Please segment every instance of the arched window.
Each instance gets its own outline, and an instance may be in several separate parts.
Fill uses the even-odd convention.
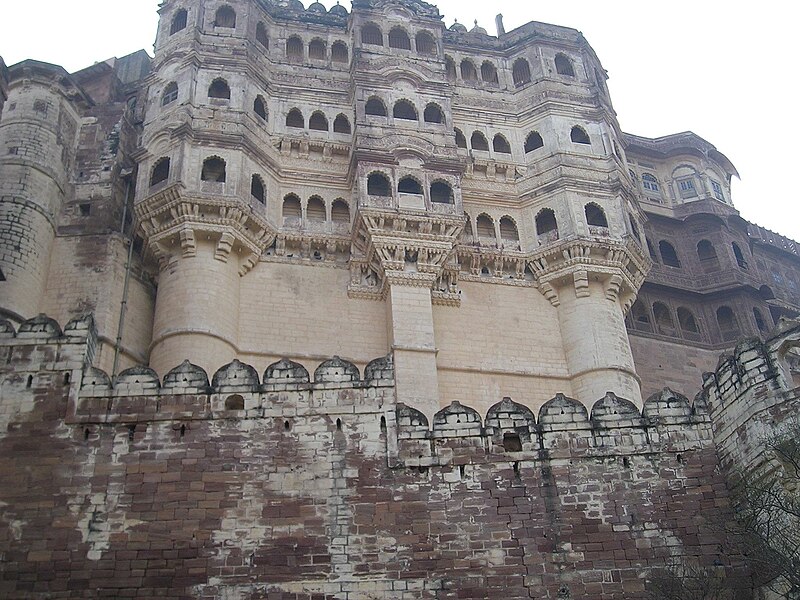
[[[768,328],[763,316],[761,312],[758,308],[754,307],[753,310],[754,317],[758,330],[762,332],[766,332]]]
[[[211,84],[208,91],[208,97],[218,99],[230,99],[230,89],[228,84],[223,78],[216,78]]]
[[[461,63],[460,68],[461,74],[461,78],[465,81],[478,81],[477,71],[475,66],[473,62],[467,59],[463,59]]]
[[[593,203],[585,204],[585,215],[587,223],[590,227],[597,227],[608,228],[608,222],[604,210],[598,205]]]
[[[345,43],[340,41],[337,41],[332,44],[331,50],[333,51],[331,53],[333,62],[346,63],[349,61],[349,52],[348,47]]]
[[[216,13],[215,17],[214,26],[220,28],[235,28],[236,24],[236,13],[231,7],[226,5],[219,8]]]
[[[558,240],[558,227],[554,211],[549,208],[543,208],[537,215],[535,219],[537,237],[538,235],[541,243]]]
[[[477,235],[484,240],[491,240],[492,242],[496,242],[496,236],[494,228],[494,223],[491,217],[485,214],[482,214],[477,217],[476,224]]]
[[[297,36],[292,36],[287,39],[286,46],[286,54],[288,59],[294,61],[301,61],[303,58],[303,52],[304,52],[302,40]]]
[[[348,204],[342,199],[338,199],[333,202],[331,210],[332,222],[337,223],[350,223],[350,210]]]
[[[416,109],[410,101],[403,99],[396,102],[393,108],[393,117],[396,119],[411,120],[418,121],[418,114]]]
[[[325,42],[318,38],[314,38],[309,44],[309,58],[317,60],[325,60],[327,57],[327,46]]]
[[[526,139],[524,147],[524,150],[526,154],[535,150],[539,148],[543,147],[543,140],[541,136],[538,132],[534,131],[529,134]]]
[[[266,27],[263,22],[258,22],[256,30],[256,40],[259,44],[265,48],[269,49],[269,39]]]
[[[369,98],[366,104],[365,109],[366,114],[374,116],[387,117],[387,111],[385,106],[383,102],[379,97],[374,96]]]
[[[369,45],[383,46],[383,38],[381,29],[376,25],[371,23],[363,26],[361,33],[361,38],[362,44]]]
[[[635,238],[641,242],[641,237],[639,229],[633,216],[629,214],[628,219],[630,225],[631,231]]]
[[[505,241],[518,242],[519,238],[518,230],[516,224],[512,218],[508,216],[504,216],[500,219],[499,226],[501,240]]]
[[[259,95],[255,98],[253,108],[255,114],[263,120],[266,121],[268,120],[268,115],[266,105],[263,97]]]
[[[368,195],[387,197],[391,196],[391,187],[388,178],[383,173],[377,172],[373,172],[368,176],[367,187],[367,191]]]
[[[487,139],[482,133],[478,131],[474,131],[471,137],[471,146],[473,150],[486,151],[488,152],[489,148]]]
[[[411,50],[411,42],[408,34],[401,26],[394,26],[389,33],[389,47],[397,49]]]
[[[509,143],[505,137],[500,134],[496,134],[493,139],[493,146],[494,152],[498,153],[511,154],[511,149]]]
[[[677,315],[680,328],[683,333],[699,334],[700,330],[697,322],[692,312],[688,309],[684,307],[679,307],[677,310]]]
[[[424,121],[428,123],[432,123],[443,124],[445,121],[444,114],[440,106],[434,103],[429,103],[426,107],[424,111]]]
[[[570,77],[575,77],[575,74],[572,62],[566,55],[560,53],[555,56],[555,60],[556,72],[561,75],[564,75]]]
[[[702,268],[706,271],[715,270],[719,268],[719,263],[717,254],[714,247],[710,241],[703,239],[697,245],[697,254]]]
[[[582,144],[591,144],[590,139],[588,135],[584,129],[577,125],[572,128],[570,136],[572,142]]]
[[[446,76],[449,81],[455,81],[457,76],[456,73],[456,66],[454,61],[451,56],[446,56],[445,60],[446,70]]]
[[[251,196],[253,197],[263,204],[265,203],[265,188],[264,183],[261,177],[257,174],[253,174],[251,178]]]
[[[298,196],[294,194],[289,194],[284,197],[282,208],[282,216],[284,225],[291,224],[299,224],[302,214],[301,202]]]
[[[422,186],[415,178],[408,176],[401,179],[398,184],[398,193],[408,194],[423,195],[423,190]]]
[[[187,10],[183,9],[179,9],[175,14],[172,20],[170,30],[170,36],[186,28],[188,15]]]
[[[326,215],[326,209],[324,201],[318,196],[311,196],[308,201],[306,209],[306,217],[309,222],[324,222],[327,220]]]
[[[168,84],[163,93],[161,103],[162,106],[166,106],[177,100],[178,96],[178,86],[176,82],[172,82]]]
[[[315,111],[311,116],[309,120],[309,129],[313,130],[328,131],[329,127],[329,124],[327,119],[323,113],[319,111]]]
[[[658,256],[653,245],[649,239],[646,239],[646,244],[648,249],[649,255],[652,261],[657,264],[659,261]]]
[[[152,171],[150,181],[150,186],[152,187],[167,180],[169,178],[170,170],[170,158],[166,157],[161,157],[155,164]]]
[[[421,31],[417,33],[415,41],[416,43],[416,49],[419,54],[432,55],[436,53],[436,44],[432,35],[426,31]]]
[[[217,156],[213,156],[206,159],[203,163],[201,174],[201,180],[205,181],[223,183],[226,181],[226,164],[224,160]]]
[[[447,182],[441,181],[434,181],[430,187],[430,196],[431,202],[451,204],[454,202],[454,196],[452,188]]]
[[[636,300],[631,309],[631,319],[633,323],[634,330],[652,332],[652,326],[650,316],[646,306],[641,300]]]
[[[652,192],[659,192],[660,188],[657,180],[655,176],[649,173],[642,173],[642,185],[645,191]]]
[[[455,140],[457,147],[465,149],[467,148],[467,144],[466,139],[464,135],[460,129],[454,127],[455,136]]]
[[[531,75],[529,63],[523,58],[519,58],[513,63],[512,75],[515,86],[519,87],[531,82]]]
[[[343,114],[338,114],[334,121],[333,129],[334,133],[351,134],[351,125],[348,118]]]
[[[739,337],[739,327],[733,310],[727,306],[722,306],[717,309],[716,314],[718,325],[724,341],[733,341]]]
[[[481,77],[484,82],[492,84],[499,84],[499,82],[497,70],[493,63],[489,61],[484,61],[481,66]]]
[[[672,244],[663,240],[659,242],[659,249],[663,264],[667,266],[676,267],[680,267],[681,265],[674,247]]]
[[[657,333],[664,335],[675,335],[675,328],[673,319],[669,309],[666,305],[660,302],[655,302],[653,305],[653,312]]]
[[[293,108],[288,112],[286,119],[286,126],[294,128],[305,128],[305,123],[304,118],[302,113],[298,108]]]
[[[736,242],[732,242],[732,247],[736,261],[738,266],[743,269],[747,269],[747,263],[744,257],[742,250]]]

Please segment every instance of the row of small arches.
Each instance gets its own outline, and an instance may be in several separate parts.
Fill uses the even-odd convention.
[[[369,196],[388,197],[393,197],[391,180],[384,172],[374,171],[367,176],[367,192]],[[449,204],[454,203],[454,194],[452,186],[448,182],[441,180],[434,180],[429,187],[430,202]],[[424,195],[424,189],[422,183],[413,176],[405,176],[399,179],[397,186],[397,194],[405,194]]]
[[[201,181],[217,183],[225,183],[227,178],[226,167],[226,162],[221,158],[217,156],[211,156],[204,160],[201,171]],[[150,187],[152,188],[169,180],[171,169],[171,159],[168,157],[161,157],[155,162],[151,172],[149,183]],[[263,204],[266,204],[266,187],[263,178],[257,174],[251,175],[251,186],[250,190],[251,196]]]
[[[284,225],[298,223],[303,219],[304,207],[298,194],[290,193],[284,196],[282,207],[282,218]],[[305,219],[310,222],[322,223],[328,221],[326,202],[319,196],[313,195],[305,202]],[[331,204],[331,212],[330,221],[336,224],[350,224],[350,207],[343,198],[337,198]]]
[[[456,81],[459,74],[462,81],[469,82],[481,82],[494,86],[499,84],[498,69],[491,60],[483,60],[479,70],[473,60],[466,58],[462,59],[457,69],[454,59],[449,56],[445,56],[447,78],[451,81]],[[531,82],[531,73],[530,66],[527,60],[519,57],[512,65],[512,80],[517,88]],[[564,54],[558,53],[555,58],[556,73],[564,76],[574,78],[575,72],[571,59]]]
[[[659,263],[659,253],[660,255],[660,262],[665,265],[676,268],[681,268],[682,264],[675,248],[671,243],[665,240],[658,241],[658,254],[651,242],[647,240],[648,250],[651,258],[655,263]],[[698,242],[696,246],[697,256],[701,266],[708,271],[718,270],[720,266],[719,259],[715,247],[709,240],[703,239]],[[743,269],[747,269],[747,262],[740,246],[735,242],[731,242],[731,247],[738,266]]]
[[[384,46],[386,42],[389,48],[405,50],[412,50],[412,40],[410,35],[403,27],[396,25],[389,30],[388,39],[385,39],[383,32],[380,26],[374,23],[367,23],[361,29],[361,41],[362,45]],[[417,33],[414,38],[414,44],[417,52],[424,55],[435,55],[437,52],[437,45],[434,36],[430,33],[424,30]]]
[[[657,301],[651,305],[652,323],[651,316],[642,300],[637,300],[631,308],[631,317],[635,330],[655,332],[661,335],[676,336],[679,330],[690,337],[699,338],[702,333],[699,322],[691,310],[684,306],[678,307],[674,314],[666,303]],[[717,325],[724,341],[732,341],[740,336],[740,324],[735,312],[730,306],[722,305],[716,309],[715,314]],[[759,331],[766,332],[768,327],[763,315],[758,308],[753,307],[753,316]],[[678,327],[674,324],[677,320]]]
[[[464,149],[488,152],[490,148],[488,140],[484,133],[478,130],[473,131],[468,144],[464,133],[458,128],[454,128],[457,147]],[[544,146],[544,140],[539,132],[533,131],[527,135],[523,148],[525,155]],[[510,144],[503,134],[497,133],[492,140],[492,149],[495,153],[512,154],[512,149]],[[590,145],[591,141],[586,131],[581,127],[575,124],[570,133],[570,138],[573,143]]]
[[[393,106],[392,115],[394,119],[398,119],[414,121],[419,121],[419,113],[414,103],[406,99],[400,99]],[[365,113],[370,116],[387,118],[388,114],[387,108],[383,100],[377,96],[371,96],[367,101],[365,105]],[[425,123],[445,124],[445,117],[444,112],[438,104],[432,102],[427,104],[423,112],[423,119]]]

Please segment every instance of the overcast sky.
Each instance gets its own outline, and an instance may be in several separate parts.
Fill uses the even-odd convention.
[[[733,200],[744,218],[800,241],[800,214],[798,188],[790,178],[800,136],[800,119],[796,117],[797,59],[796,23],[800,10],[793,2],[769,0],[758,3],[674,0],[667,2],[572,0],[549,2],[441,0],[437,3],[448,27],[456,19],[471,28],[475,19],[490,33],[495,33],[494,15],[503,12],[507,31],[533,20],[581,29],[610,75],[609,88],[623,131],[651,137],[690,130],[708,140],[730,159],[740,172],[741,181],[734,180]],[[21,2],[6,0],[0,21],[0,53],[9,65],[28,58],[59,64],[72,72],[113,56],[121,56],[142,48],[152,54],[159,0],[89,0]],[[322,0],[329,8],[336,0]]]

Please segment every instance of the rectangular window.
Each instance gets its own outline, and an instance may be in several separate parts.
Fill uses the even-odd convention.
[[[725,199],[721,185],[717,181],[711,180],[711,185],[713,193],[716,199],[724,201]]]
[[[687,198],[696,197],[697,194],[693,179],[689,178],[687,179],[683,179],[678,181],[679,190],[682,198]]]

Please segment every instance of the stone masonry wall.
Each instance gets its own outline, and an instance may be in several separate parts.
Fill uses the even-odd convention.
[[[254,599],[483,598],[643,598],[650,570],[683,561],[719,568],[733,577],[743,575],[737,555],[720,536],[720,522],[729,516],[725,484],[719,473],[705,408],[667,390],[648,399],[642,411],[609,393],[591,411],[561,395],[544,404],[538,415],[506,398],[484,416],[456,402],[436,414],[431,425],[417,410],[395,403],[391,359],[374,359],[363,371],[338,358],[323,362],[311,376],[302,366],[283,359],[260,373],[236,360],[211,377],[187,362],[160,379],[144,366],[126,370],[112,381],[90,365],[95,337],[87,321],[77,320],[61,330],[42,316],[0,336],[3,425],[0,429],[0,595],[7,598],[141,597]]]

